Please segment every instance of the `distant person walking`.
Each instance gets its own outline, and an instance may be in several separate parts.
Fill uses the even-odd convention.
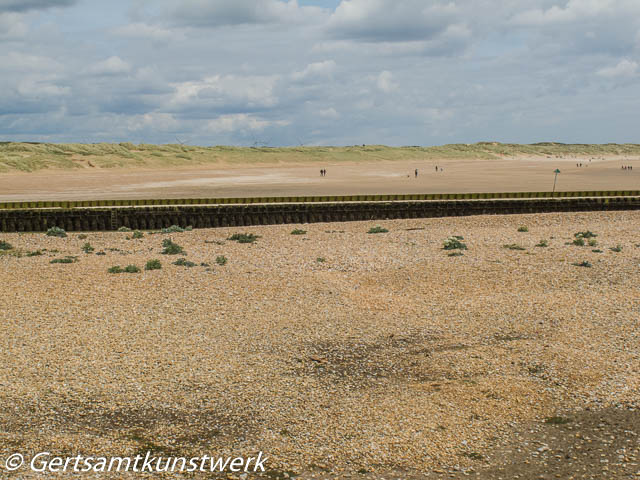
[[[418,176],[418,169],[415,169],[415,178],[419,177]]]
[[[438,166],[436,164],[435,168],[435,171],[438,172]]]

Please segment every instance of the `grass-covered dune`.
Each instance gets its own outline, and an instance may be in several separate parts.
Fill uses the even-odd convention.
[[[522,156],[543,157],[640,155],[640,144],[567,144],[546,142],[528,145],[506,144],[495,142],[483,142],[472,144],[454,144],[431,147],[390,147],[378,145],[336,147],[285,147],[281,148],[261,147],[231,147],[225,146],[203,147],[173,144],[159,145],[124,143],[72,144],[0,142],[0,173],[31,172],[46,169],[115,168],[165,168],[213,164],[228,165],[257,164],[294,164],[316,162],[365,162],[421,159],[487,159]]]

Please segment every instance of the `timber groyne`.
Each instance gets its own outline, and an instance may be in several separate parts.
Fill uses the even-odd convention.
[[[354,201],[296,202],[221,204],[203,204],[140,206],[120,206],[28,207],[0,209],[0,232],[13,232],[45,231],[55,225],[69,231],[114,231],[122,227],[141,230],[153,230],[175,225],[199,228],[328,222],[442,217],[497,214],[513,214],[631,210],[640,210],[640,196],[553,198],[510,198],[455,200]]]

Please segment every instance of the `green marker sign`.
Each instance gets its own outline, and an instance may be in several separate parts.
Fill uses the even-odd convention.
[[[555,192],[557,177],[559,173],[561,173],[559,169],[557,169],[553,172],[555,173],[554,182],[553,188],[552,195],[553,196]]]

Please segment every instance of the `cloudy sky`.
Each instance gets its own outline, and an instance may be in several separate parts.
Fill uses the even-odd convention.
[[[514,142],[558,141],[587,143],[640,142],[640,0],[255,0],[0,0],[0,140],[174,143],[178,141],[200,145],[347,145],[351,144],[426,145],[491,140]]]

